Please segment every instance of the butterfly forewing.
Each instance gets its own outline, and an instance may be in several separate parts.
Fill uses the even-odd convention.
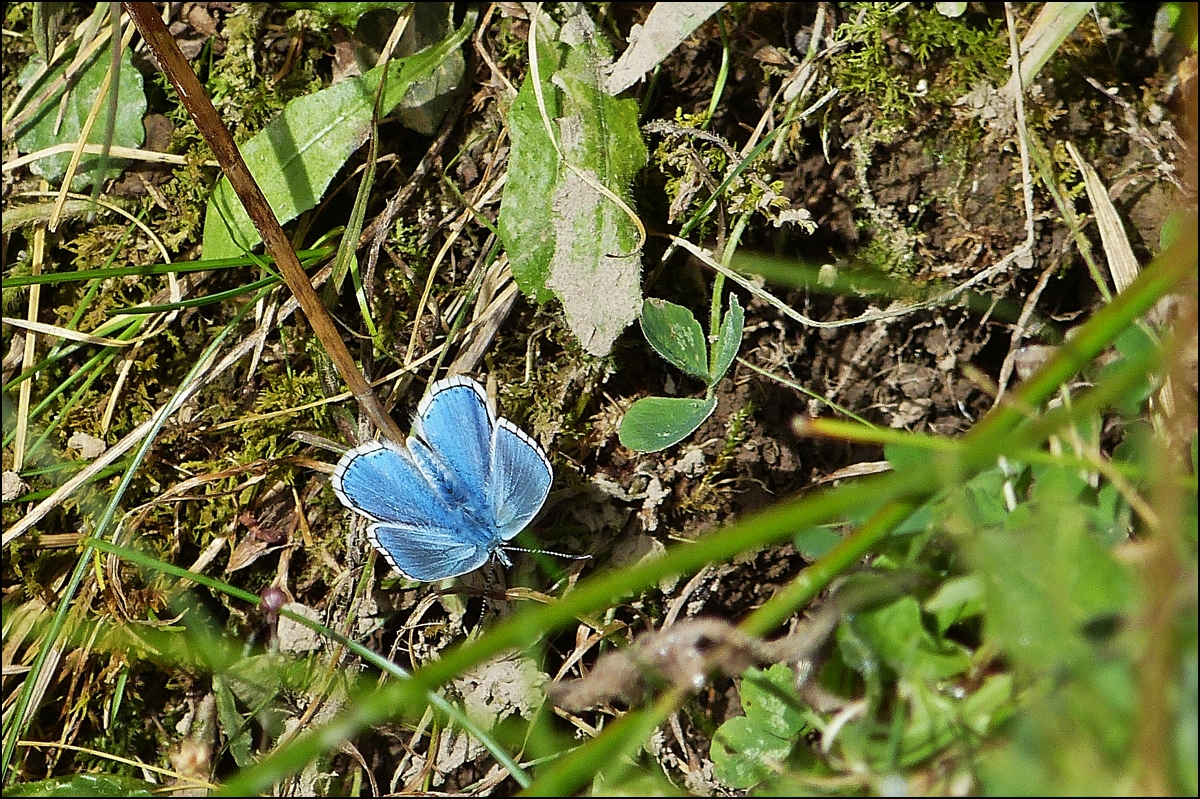
[[[529,524],[544,504],[553,480],[551,465],[540,447],[528,436],[507,419],[500,419],[496,429],[488,487],[488,499],[501,538],[508,540],[516,535]]]
[[[333,489],[343,504],[377,521],[396,522],[403,524],[421,524],[444,513],[444,503],[408,453],[399,448],[370,441],[346,452],[336,466],[332,480]]]
[[[441,466],[442,476],[447,482],[445,489],[454,500],[479,508],[484,507],[484,488],[490,463],[492,432],[495,422],[486,402],[482,387],[467,378],[453,377],[434,383],[419,404],[412,433],[426,443]]]

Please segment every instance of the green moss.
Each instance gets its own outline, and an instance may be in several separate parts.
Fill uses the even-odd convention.
[[[254,135],[279,114],[290,100],[324,88],[323,81],[316,71],[315,63],[321,56],[320,40],[303,50],[303,57],[288,57],[287,48],[263,47],[263,37],[275,35],[285,42],[284,30],[291,28],[292,37],[301,35],[301,27],[306,40],[312,40],[312,29],[302,21],[270,26],[266,18],[269,8],[266,4],[237,4],[226,22],[225,32],[229,40],[223,57],[214,64],[206,87],[214,105],[236,141],[242,142]]]
[[[186,244],[198,240],[202,230],[204,212],[215,174],[213,170],[206,169],[200,165],[209,152],[206,145],[192,143],[188,152],[188,163],[176,169],[173,173],[171,179],[160,187],[163,196],[174,212],[163,216],[156,230],[169,252],[179,252]]]
[[[721,476],[731,464],[738,451],[749,438],[751,430],[746,421],[753,418],[756,409],[752,402],[748,402],[729,414],[726,431],[726,437],[721,450],[712,461],[692,492],[680,502],[679,509],[682,513],[695,511],[711,513],[719,510],[720,497],[714,495],[719,489]]]
[[[289,371],[283,374],[275,374],[256,397],[255,413],[264,414],[282,410],[288,410],[323,400],[325,396],[319,375],[314,371],[306,370]],[[303,415],[291,415],[264,420],[255,424],[260,432],[288,434],[299,424],[304,425],[313,424],[319,429],[329,424],[327,406],[319,405],[301,412]],[[276,423],[277,418],[285,420]]]
[[[501,18],[499,24],[495,26],[496,34],[494,44],[498,65],[505,68],[514,69],[525,69],[528,52],[528,22],[505,15]]]
[[[981,80],[995,84],[1004,80],[1008,46],[1000,19],[992,19],[977,27],[962,18],[950,19],[934,10],[909,6],[900,12],[900,4],[869,3],[850,9],[852,20],[839,26],[833,37],[847,48],[831,58],[834,84],[852,104],[860,97],[868,100],[880,119],[903,124],[923,102],[935,106],[951,103]]]
[[[218,473],[238,464],[258,469],[262,463],[273,463],[273,479],[266,482],[267,486],[278,479],[290,485],[300,484],[288,459],[302,447],[289,436],[296,429],[327,430],[333,429],[328,405],[322,404],[292,413],[270,414],[320,402],[325,396],[315,370],[305,369],[290,373],[277,370],[260,370],[259,377],[265,384],[255,397],[254,408],[245,424],[236,426],[237,434],[216,438],[209,458],[188,463],[188,470],[203,474]],[[264,485],[254,481],[244,485],[246,475],[239,473],[211,485],[207,489],[215,498],[194,522],[196,530],[204,530],[206,535],[227,534],[228,527],[242,509],[252,504],[262,491]],[[222,410],[219,415],[223,418],[238,414],[231,410]],[[220,389],[206,393],[221,395]]]
[[[900,133],[895,125],[877,124],[865,128],[850,143],[854,156],[855,186],[851,193],[864,217],[858,220],[857,225],[867,238],[867,242],[856,255],[862,265],[885,274],[910,275],[916,270],[916,248],[920,234],[912,227],[902,223],[895,209],[877,203],[871,189],[868,176],[872,153],[876,144],[893,140]]]

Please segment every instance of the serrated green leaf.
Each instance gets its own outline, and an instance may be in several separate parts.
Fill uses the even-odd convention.
[[[716,398],[700,399],[650,397],[637,400],[622,419],[619,431],[619,439],[624,446],[639,452],[656,452],[671,446],[681,441],[697,429],[712,413],[716,406]]]
[[[326,89],[291,101],[278,118],[239,148],[250,171],[282,224],[317,205],[336,174],[366,139],[370,129],[376,91],[384,66],[379,66],[359,78],[348,80]],[[261,238],[226,178],[222,178],[211,196],[206,213],[203,251],[206,258],[236,257],[257,244]],[[388,80],[381,108],[383,114],[391,112],[405,97],[413,83],[431,77],[446,58],[455,52],[473,29],[475,14],[469,14],[464,24],[439,43],[409,57],[390,62]]]
[[[71,87],[58,125],[59,100],[47,101],[19,132],[16,142],[19,152],[26,153],[38,151],[58,144],[78,142],[85,121],[109,67],[110,59],[105,48],[80,75],[77,82]],[[147,108],[141,74],[132,66],[131,50],[122,51],[119,79],[118,109],[111,145],[136,149],[143,144],[145,133],[142,120]],[[61,181],[73,154],[64,151],[33,162],[29,169],[53,184]],[[81,159],[71,187],[77,191],[93,184],[100,155],[84,154]],[[101,144],[105,134],[107,109],[102,109],[88,136],[88,143]],[[110,158],[104,181],[119,176],[127,160]],[[26,80],[40,68],[42,61],[34,57],[21,75]],[[43,82],[51,81],[66,68],[61,66],[43,78]]]
[[[744,326],[744,313],[736,294],[730,293],[729,298],[730,305],[723,320],[713,352],[711,370],[707,383],[712,387],[722,379],[732,364],[739,350]]]
[[[693,377],[708,380],[707,349],[702,328],[690,310],[682,306],[661,299],[651,298],[643,303],[640,324],[646,339],[657,352],[670,363]]]
[[[632,207],[631,182],[648,158],[639,130],[637,102],[615,99],[602,89],[611,53],[583,11],[565,23],[560,32],[567,47],[557,71],[550,75],[551,60],[542,61],[543,46],[538,47],[541,90],[563,161],[556,155],[536,101],[530,74],[508,117],[513,144],[499,227],[517,281],[525,293],[543,303],[551,294],[561,300],[568,325],[587,351],[599,357],[608,354],[615,339],[640,313],[641,297],[637,226],[624,209],[594,187],[600,185]]]
[[[793,745],[792,741],[777,736],[748,718],[743,716],[730,719],[721,725],[713,736],[710,752],[714,767],[714,776],[726,786],[736,789],[746,789],[751,788],[776,773],[781,763],[790,753]]]

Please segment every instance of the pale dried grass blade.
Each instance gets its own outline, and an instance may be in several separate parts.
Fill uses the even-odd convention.
[[[4,324],[38,333],[49,335],[54,337],[84,343],[118,347],[126,347],[131,345],[133,341],[125,341],[84,333],[54,325],[38,322],[7,317],[3,317],[2,320]],[[35,284],[32,288],[39,288]]]
[[[1074,144],[1068,141],[1066,148],[1082,174],[1089,200],[1096,218],[1110,273],[1117,293],[1122,292],[1136,280],[1140,270],[1119,215],[1109,196],[1107,189],[1095,169],[1085,162]]]

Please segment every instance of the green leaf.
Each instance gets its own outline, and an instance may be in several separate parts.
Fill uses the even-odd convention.
[[[70,4],[66,2],[39,2],[32,5],[33,14],[30,29],[35,46],[39,55],[44,63],[52,59],[53,50],[64,15]]]
[[[235,696],[228,682],[219,675],[213,675],[214,693],[219,720],[227,739],[226,743],[230,753],[239,767],[247,767],[254,762],[254,744],[250,728],[237,707]]]
[[[334,177],[368,137],[376,92],[384,67],[379,66],[357,79],[346,80],[328,89],[289,102],[279,117],[239,148],[246,163],[281,224],[316,206]],[[203,252],[206,258],[236,257],[259,243],[260,237],[228,181],[223,176],[210,199],[206,215]],[[384,115],[398,106],[414,83],[431,77],[442,63],[455,52],[472,30],[475,18],[472,13],[458,29],[436,45],[407,58],[394,60],[388,64],[389,74],[381,111]]]
[[[1100,524],[1097,499],[1072,466],[1036,466],[1030,470],[1033,482],[1028,492],[1017,492],[1018,499],[1028,494],[1010,513],[985,498],[987,494],[1001,494],[997,470],[978,476],[963,491],[948,495],[941,507],[947,529],[958,531],[960,547],[974,567],[985,590],[983,618],[986,642],[1008,658],[1020,672],[1043,674],[1067,668],[1091,669],[1095,659],[1083,627],[1091,620],[1125,612],[1132,591],[1130,577],[1100,538],[1111,538],[1110,521]],[[980,490],[989,478],[995,484],[986,491]]]
[[[60,125],[58,119],[60,100],[56,98],[45,103],[20,131],[16,140],[19,153],[34,152],[57,144],[77,142],[86,119],[109,67],[110,57],[95,57],[69,90]],[[121,56],[117,113],[112,142],[113,146],[137,148],[143,144],[145,133],[142,120],[147,108],[141,75],[132,65],[131,50],[125,50]],[[65,151],[33,162],[29,169],[52,183],[58,183],[64,176],[72,154]],[[84,154],[81,159],[71,187],[77,191],[93,184],[101,155]],[[105,133],[107,108],[102,108],[88,135],[88,143],[102,144]],[[110,158],[104,181],[119,176],[127,160]],[[22,73],[21,83],[26,83],[42,63],[36,56]],[[42,79],[46,83],[61,74],[66,65],[61,65]]]
[[[627,411],[621,422],[619,436],[622,445],[639,452],[655,452],[674,445],[695,431],[712,413],[716,406],[716,398],[699,399],[648,397],[639,400]]]
[[[549,302],[555,295],[546,285],[556,246],[554,228],[546,208],[546,198],[551,197],[559,180],[560,162],[548,137],[538,107],[531,74],[527,75],[509,112],[509,134],[512,144],[507,172],[521,177],[505,186],[498,221],[498,230],[506,248],[514,277],[521,290],[539,303]],[[545,110],[551,121],[560,115],[559,93],[550,80],[565,54],[566,49],[539,38],[537,48]]]
[[[844,539],[834,530],[828,527],[821,526],[808,528],[798,531],[793,538],[793,543],[799,553],[807,560],[815,560],[825,555]]]
[[[712,355],[712,364],[707,385],[713,386],[722,379],[730,367],[739,350],[744,326],[744,312],[736,295],[730,292],[729,299],[730,305],[722,323]]]
[[[1188,228],[1189,217],[1194,215],[1196,211],[1185,208],[1177,208],[1169,214],[1162,224],[1159,236],[1159,244],[1160,252],[1166,250],[1186,232]]]
[[[766,670],[750,669],[744,675],[740,690],[741,701],[746,717],[762,728],[782,738],[794,738],[804,726],[804,720],[798,707],[800,701],[796,695],[795,677],[791,669],[783,664],[775,664]]]
[[[1032,691],[1023,687],[1017,714],[1005,721],[1004,735],[993,738],[994,744],[981,748],[978,766],[980,793],[988,795],[1044,795],[1052,785],[1051,792],[1087,795],[1111,793],[1113,785],[1128,779],[1131,748],[1139,695],[1137,676],[1131,660],[1102,655],[1074,673],[1060,670],[1038,676],[1043,684]]]
[[[932,457],[931,453],[926,449],[913,446],[898,444],[889,444],[884,446],[884,456],[895,471],[902,472],[908,469],[923,470],[930,468]]]
[[[943,499],[943,507],[957,505],[970,516],[973,522],[985,526],[1003,525],[1008,518],[1009,510],[1005,500],[1005,491],[1006,475],[998,469],[993,469],[976,476],[963,486],[962,493],[949,496]]]
[[[559,39],[568,46],[558,62],[553,46],[537,46],[542,97],[563,159],[558,157],[537,104],[531,71],[508,115],[512,144],[508,181],[500,209],[499,228],[517,283],[526,294],[543,303],[553,296],[561,300],[568,325],[589,354],[606,356],[617,336],[641,311],[640,259],[637,225],[619,205],[594,187],[598,183],[632,207],[630,183],[648,159],[638,126],[638,107],[634,100],[619,101],[604,92],[605,69],[612,56],[584,11],[563,24]],[[538,25],[539,39],[546,34],[544,20]]]
[[[912,681],[900,687],[899,694],[907,698],[907,713],[897,753],[897,764],[909,768],[915,767],[964,738],[968,733],[983,736],[1013,709],[1011,675],[1003,674],[985,681],[977,692],[960,699],[953,692],[931,682]],[[884,755],[883,751],[876,750],[875,756]]]
[[[702,328],[688,308],[664,300],[651,298],[643,304],[640,319],[640,325],[647,340],[655,350],[670,363],[693,377],[707,380],[708,376],[706,344]]]
[[[714,776],[728,787],[738,789],[750,789],[777,772],[779,766],[790,753],[793,743],[770,732],[747,717],[735,717],[722,724],[713,736],[710,752],[714,767]]]
[[[962,722],[978,735],[983,736],[1011,711],[1014,694],[1014,679],[1011,673],[1001,673],[987,676],[978,689],[966,697],[962,704],[961,715]]]
[[[1135,363],[1151,355],[1152,351],[1158,346],[1142,328],[1132,325],[1127,328],[1115,339],[1114,344],[1119,356],[1104,365],[1095,376],[1095,383],[1105,385],[1118,381],[1124,382],[1121,377],[1131,368],[1131,362]],[[1153,374],[1142,372],[1143,378],[1132,382],[1126,390],[1112,400],[1112,404],[1122,413],[1129,416],[1137,416],[1145,403],[1157,387],[1158,382]]]
[[[153,797],[163,786],[124,776],[99,773],[85,773],[52,778],[40,781],[5,785],[4,792],[6,797]]]
[[[954,624],[965,619],[980,615],[983,609],[985,588],[981,579],[975,574],[948,579],[924,604],[924,610],[933,615],[937,622],[938,633],[942,634]]]
[[[904,597],[881,608],[856,614],[851,623],[872,649],[875,656],[884,662],[903,678],[924,678],[930,680],[944,679],[965,672],[970,665],[970,656],[960,645],[934,638],[924,626],[919,605],[914,597]]]

